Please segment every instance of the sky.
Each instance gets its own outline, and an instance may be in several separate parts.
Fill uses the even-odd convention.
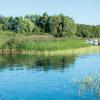
[[[100,0],[0,0],[0,15],[9,16],[23,16],[27,14],[44,14],[42,13],[46,12],[50,15],[56,15],[62,13],[65,15],[72,17],[75,21],[77,23],[86,24],[95,25],[99,24],[100,26]]]

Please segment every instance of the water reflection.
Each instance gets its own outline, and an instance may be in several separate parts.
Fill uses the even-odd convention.
[[[56,70],[60,69],[64,70],[63,69],[70,67],[71,64],[74,64],[75,58],[75,56],[74,55],[68,56],[63,56],[57,57],[59,56],[51,57],[39,57],[35,56],[23,55],[3,55],[1,56],[0,57],[0,70],[2,70],[6,68],[9,68],[9,70],[13,70],[16,69],[16,70],[20,68],[20,70],[26,67],[28,69],[36,69],[40,70],[41,69],[45,71],[49,70],[50,69],[56,69]]]

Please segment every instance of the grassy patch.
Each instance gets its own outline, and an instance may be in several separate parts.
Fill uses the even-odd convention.
[[[71,49],[82,48],[90,46],[84,42],[86,41],[82,40],[78,39],[79,40],[75,39],[65,39],[63,40],[58,40],[44,41],[31,41],[25,42],[25,49],[28,50],[44,51],[61,50]]]
[[[2,45],[9,40],[11,39],[9,38],[12,38],[16,41],[14,42],[18,41],[22,41],[20,42],[23,43],[23,48],[20,49],[22,50],[26,50],[41,51],[50,51],[63,50],[67,50],[81,48],[89,47],[89,44],[85,43],[85,40],[83,39],[75,38],[77,39],[73,38],[72,39],[70,38],[71,39],[67,38],[54,38],[53,36],[46,34],[48,35],[28,35],[16,33],[10,32],[6,32],[7,31],[3,32],[0,32],[0,47],[2,50]],[[6,46],[5,49],[7,49],[6,47],[8,46]]]

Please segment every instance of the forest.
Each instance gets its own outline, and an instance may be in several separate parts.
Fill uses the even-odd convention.
[[[22,16],[16,17],[11,17],[13,16],[8,17],[1,15],[0,16],[0,32],[8,31],[9,32],[13,32],[17,34],[17,33],[31,35],[42,35],[47,34],[47,35],[49,34],[54,36],[55,37],[80,37],[84,38],[87,37],[89,38],[100,37],[100,25],[91,25],[79,24],[74,21],[71,17],[63,15],[64,14],[54,15],[50,16],[50,14],[49,16],[46,12],[41,15],[25,15],[23,18]]]

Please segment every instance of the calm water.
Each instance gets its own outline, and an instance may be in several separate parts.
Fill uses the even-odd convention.
[[[96,54],[91,54],[93,55],[78,56],[58,57],[42,57],[22,56],[18,56],[20,55],[14,56],[0,56],[0,100],[100,100],[100,95],[98,95],[94,92],[90,92],[92,91],[88,89],[84,91],[85,92],[80,95],[79,92],[80,88],[80,84],[74,84],[73,80],[77,80],[80,81],[90,74],[95,75],[95,73],[99,73],[100,71],[100,55]]]

